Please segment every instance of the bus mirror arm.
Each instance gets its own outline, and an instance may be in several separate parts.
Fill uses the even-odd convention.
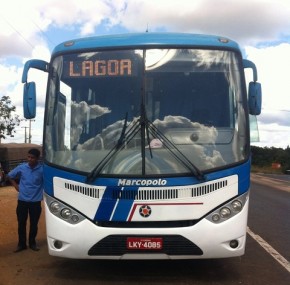
[[[247,68],[251,68],[253,72],[253,81],[256,82],[257,82],[258,78],[257,71],[257,69],[255,65],[252,61],[244,59],[243,60],[243,65],[244,69]]]
[[[248,90],[248,101],[249,113],[252,115],[259,115],[261,112],[262,99],[262,95],[261,84],[257,82],[258,79],[256,66],[255,65],[252,61],[244,59],[243,62],[243,67],[246,68],[251,68],[253,72],[253,81],[249,83]]]
[[[33,60],[29,60],[25,63],[22,76],[22,83],[26,83],[27,82],[28,72],[30,68],[34,68],[48,73],[49,65],[46,61],[34,59]]]

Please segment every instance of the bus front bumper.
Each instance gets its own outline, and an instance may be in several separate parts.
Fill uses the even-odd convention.
[[[47,238],[49,254],[55,256],[79,259],[195,259],[224,258],[240,256],[245,252],[248,207],[248,199],[241,212],[228,220],[218,224],[213,223],[207,219],[203,219],[196,224],[188,227],[164,228],[116,228],[100,227],[86,219],[79,223],[74,225],[66,222],[51,214],[45,202],[45,206],[46,216],[50,215],[46,220]],[[131,240],[140,240],[140,238],[147,238],[150,242],[156,238],[163,243],[161,249],[152,248],[148,249],[144,248],[140,249],[128,249],[128,238]]]

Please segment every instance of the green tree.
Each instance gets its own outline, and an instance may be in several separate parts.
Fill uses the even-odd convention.
[[[281,172],[285,172],[290,169],[290,148],[288,145],[286,149],[285,149],[273,147],[269,148],[269,147],[260,148],[262,147],[251,146],[252,158],[252,164],[253,166],[262,167],[271,167],[272,163],[280,163],[281,165]]]
[[[16,107],[12,105],[11,101],[9,96],[2,96],[0,99],[0,142],[1,144],[1,139],[5,139],[7,135],[13,137],[13,133],[15,133],[15,127],[19,125],[20,124],[20,120],[18,115],[16,113],[15,115]]]

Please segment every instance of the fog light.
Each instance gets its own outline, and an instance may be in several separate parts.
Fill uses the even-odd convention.
[[[231,214],[231,212],[229,208],[225,207],[223,207],[220,211],[220,216],[223,218],[229,218]]]
[[[64,244],[60,241],[59,240],[55,240],[54,243],[54,247],[57,249],[61,249],[63,245]]]
[[[237,248],[239,244],[238,240],[231,240],[229,244],[231,248],[235,249],[236,248]]]

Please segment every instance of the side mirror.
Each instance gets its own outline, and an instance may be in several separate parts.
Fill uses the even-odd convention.
[[[23,97],[23,108],[24,116],[26,119],[30,119],[35,118],[36,114],[36,87],[35,82],[29,82],[24,84]]]
[[[262,99],[262,95],[261,84],[257,82],[250,82],[249,85],[248,95],[248,99],[249,113],[252,115],[259,115],[261,112]]]
[[[36,114],[36,87],[35,82],[27,82],[28,72],[30,68],[34,68],[43,71],[48,72],[49,65],[46,61],[40,60],[30,60],[25,63],[22,76],[22,83],[24,83],[23,96],[23,110],[24,116],[26,119],[30,119],[35,118]]]

